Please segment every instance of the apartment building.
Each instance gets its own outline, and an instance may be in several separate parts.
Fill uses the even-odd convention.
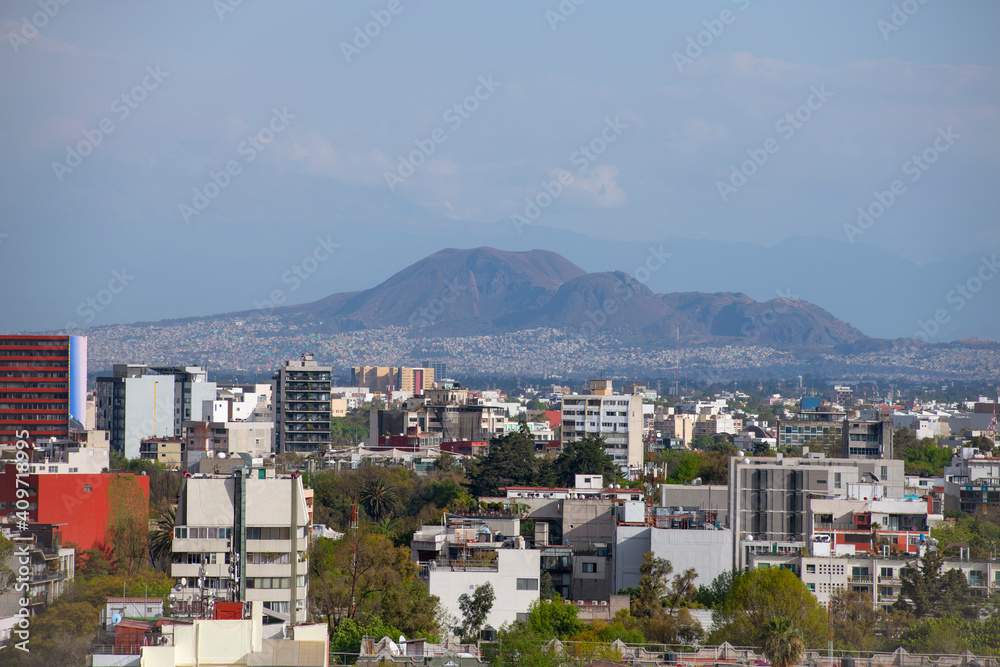
[[[508,421],[506,406],[472,402],[467,389],[457,387],[449,389],[432,389],[425,391],[424,395],[407,399],[401,408],[370,411],[369,447],[379,447],[381,437],[402,435],[423,434],[440,438],[443,442],[462,441],[486,441],[505,432]]]
[[[23,607],[33,616],[42,612],[72,586],[75,574],[75,548],[64,547],[60,527],[50,524],[34,524],[27,530],[16,530],[11,524],[3,524],[3,535],[16,543],[15,553],[10,556],[5,564],[12,573],[23,573],[22,568],[27,568],[27,590],[16,589],[12,586],[0,595],[0,619],[5,619],[18,615]],[[0,627],[7,627],[1,621]]]
[[[643,461],[643,430],[642,397],[635,395],[616,395],[604,392],[611,392],[611,380],[591,381],[592,393],[597,382],[596,390],[603,393],[586,395],[572,394],[562,396],[562,442],[577,441],[589,436],[599,436],[605,438],[606,450],[621,468],[641,466]]]
[[[300,476],[276,476],[273,468],[250,469],[240,465],[229,475],[195,475],[185,479],[176,516],[171,574],[181,585],[177,592],[179,610],[197,613],[211,600],[262,601],[267,618],[273,622],[305,620],[308,596],[308,530],[310,518],[305,491]]]
[[[779,447],[801,446],[806,444],[811,440],[828,435],[834,435],[838,440],[842,439],[843,422],[847,416],[845,412],[838,411],[817,409],[818,410],[805,410],[795,414],[791,420],[778,420],[777,443]]]
[[[850,590],[869,595],[873,601],[873,606],[890,607],[902,593],[902,578],[919,567],[918,555],[884,557],[877,555],[860,554],[853,556],[804,556],[797,554],[775,554],[759,553],[752,556],[748,565],[752,568],[769,567],[782,567],[793,571],[815,595],[821,604],[828,605],[833,593],[838,590]],[[941,571],[956,570],[962,572],[968,582],[973,596],[986,597],[1000,586],[1000,561],[946,558]]]
[[[408,367],[382,367],[360,366],[352,368],[352,385],[359,387],[366,387],[375,393],[388,394],[394,391],[400,391],[417,397],[435,386],[435,369],[431,367],[418,368]]]
[[[883,418],[872,420],[864,420],[848,418],[844,420],[842,430],[842,450],[841,454],[842,458],[871,460],[892,459],[893,455],[893,427],[892,420],[887,415]]]
[[[297,360],[289,360],[276,373],[272,381],[273,389],[272,393],[275,419],[274,452],[279,453],[289,451],[307,453],[328,449],[330,442],[330,430],[331,408],[330,401],[331,367],[318,365],[311,354],[304,354]]]
[[[24,437],[33,442],[54,437],[64,439],[69,437],[71,417],[81,424],[87,423],[87,338],[76,336],[28,336],[0,335],[0,444],[13,444]]]
[[[904,481],[903,461],[874,459],[830,459],[814,454],[804,458],[783,457],[779,454],[773,457],[730,458],[728,512],[733,532],[733,564],[740,568],[747,566],[749,554],[765,551],[795,552],[804,547],[809,539],[808,502],[809,497],[829,498],[847,497],[849,485],[867,482],[879,487],[879,497],[903,498]]]
[[[216,384],[207,380],[207,372],[204,368],[192,366],[148,366],[144,364],[114,364],[111,377],[98,377],[95,406],[95,423],[98,429],[109,431],[111,444],[114,451],[130,459],[141,457],[141,440],[153,437],[170,438],[181,437],[183,421],[203,419],[204,401],[213,401],[216,396]]]
[[[944,510],[959,510],[972,513],[979,509],[985,509],[1000,505],[1000,457],[987,456],[972,448],[961,448],[953,458],[950,466],[944,468]]]

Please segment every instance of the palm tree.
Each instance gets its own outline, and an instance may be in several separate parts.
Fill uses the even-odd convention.
[[[373,479],[365,483],[360,495],[360,500],[367,513],[377,522],[390,517],[396,504],[396,493],[384,479]]]
[[[791,621],[784,617],[778,617],[769,621],[763,628],[763,642],[762,651],[764,655],[771,663],[773,667],[792,667],[801,659],[804,649],[801,630],[793,627]]]
[[[157,568],[163,565],[168,572],[172,553],[172,544],[176,514],[176,508],[171,508],[161,513],[154,522],[154,526],[149,535],[149,545],[150,559]]]

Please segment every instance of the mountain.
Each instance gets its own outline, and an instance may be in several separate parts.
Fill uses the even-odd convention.
[[[359,292],[338,293],[307,304],[278,308],[273,311],[286,325],[327,333],[394,326],[413,327],[412,337],[448,337],[508,332],[545,327],[586,334],[611,333],[626,343],[668,346],[675,340],[678,325],[686,343],[743,342],[774,346],[851,346],[871,339],[816,305],[794,298],[779,298],[761,303],[741,293],[704,293],[692,292],[657,294],[628,274],[620,271],[588,273],[555,252],[540,250],[513,252],[484,247],[465,250],[450,248],[435,253],[403,269],[375,287]]]

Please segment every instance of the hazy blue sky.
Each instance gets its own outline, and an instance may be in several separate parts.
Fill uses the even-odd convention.
[[[241,309],[269,289],[291,262],[308,254],[322,231],[341,241],[340,254],[293,301],[372,285],[403,266],[415,235],[437,247],[456,246],[473,226],[511,226],[497,247],[526,246],[510,220],[565,170],[566,186],[535,223],[604,240],[649,241],[671,237],[772,246],[793,237],[816,237],[855,246],[876,246],[917,265],[973,258],[1000,250],[998,215],[1000,2],[949,0],[618,2],[323,2],[203,1],[120,2],[54,1],[45,16],[45,2],[10,0],[0,5],[0,109],[4,118],[0,152],[0,330],[52,328]],[[82,319],[79,305],[102,290],[124,267],[124,289],[92,319]],[[419,142],[435,148],[401,183],[385,181]],[[868,228],[844,229],[881,198],[886,210]],[[66,150],[92,140],[102,125],[113,130],[77,162]],[[196,214],[198,196],[214,175],[226,186]],[[268,144],[247,141],[270,124],[275,136]],[[816,280],[834,280],[837,266],[818,266]],[[730,172],[756,155],[745,182]],[[603,151],[592,160],[575,152],[592,142]],[[926,151],[933,164],[910,161]],[[726,284],[738,291],[738,272]],[[375,37],[354,41],[367,28]]]

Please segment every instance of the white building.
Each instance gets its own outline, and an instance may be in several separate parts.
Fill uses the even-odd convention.
[[[643,461],[643,422],[642,397],[633,395],[587,395],[571,394],[562,397],[562,442],[578,441],[588,436],[599,436],[605,438],[606,450],[620,467],[641,466]]]
[[[140,646],[140,656],[118,655],[93,655],[94,667],[130,665],[141,667],[193,667],[197,665],[262,666],[296,665],[306,667],[327,667],[329,663],[329,642],[326,624],[304,624],[288,628],[288,638],[270,631],[263,623],[264,615],[260,602],[251,603],[250,618],[234,620],[214,620],[198,619],[189,624],[164,624],[159,646]]]
[[[462,614],[459,605],[459,597],[464,594],[472,595],[477,587],[487,583],[492,585],[495,596],[492,608],[487,618],[487,624],[499,629],[503,624],[526,618],[530,605],[539,599],[540,557],[541,551],[534,549],[497,549],[497,558],[494,565],[469,566],[431,561],[428,565],[427,575],[430,594],[438,596],[447,613],[461,623]]]
[[[935,413],[905,411],[903,412],[896,412],[892,414],[893,429],[907,428],[914,433],[917,439],[930,438],[944,438],[951,435],[951,428],[947,421],[942,421],[941,416]]]
[[[266,616],[280,620],[289,620],[291,609],[295,609],[294,620],[304,620],[307,608],[308,532],[310,517],[301,477],[295,476],[275,477],[273,467],[248,470],[237,468],[232,476],[198,475],[185,479],[176,516],[173,545],[174,560],[170,574],[182,584],[177,594],[179,609],[197,610],[199,597],[230,600],[239,588],[238,599],[263,602]]]

